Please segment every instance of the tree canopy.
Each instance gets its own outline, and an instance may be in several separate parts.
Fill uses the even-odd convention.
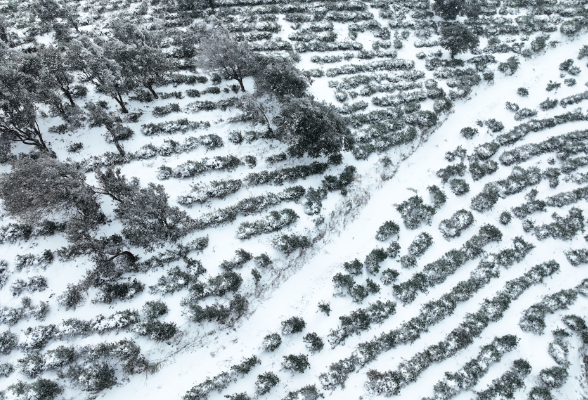
[[[0,197],[4,203],[4,208],[16,219],[26,222],[35,223],[55,214],[68,218],[73,217],[84,219],[95,220],[100,211],[100,207],[97,201],[96,194],[85,181],[85,175],[78,170],[74,165],[62,162],[47,155],[42,155],[38,157],[24,157],[14,162],[12,170],[8,173],[0,175]]]
[[[202,38],[197,59],[199,66],[208,71],[218,73],[230,79],[236,80],[239,84],[242,91],[246,91],[243,82],[244,77],[253,75],[257,64],[256,58],[248,45],[244,42],[237,42],[224,30],[220,28],[216,28],[208,35]]]
[[[318,102],[311,98],[292,98],[283,105],[280,115],[274,118],[277,137],[290,145],[288,152],[293,156],[302,157],[305,153],[312,157],[317,157],[340,153],[341,151],[350,149],[352,142],[352,136],[345,120],[338,112],[335,107],[324,102]]]
[[[293,64],[290,60],[264,57],[259,59],[258,68],[255,74],[255,89],[258,94],[272,94],[281,100],[287,97],[303,97],[309,85],[308,80]]]
[[[464,25],[464,24],[457,22],[448,24],[441,27],[441,38],[440,43],[442,47],[450,51],[451,58],[453,59],[456,54],[463,53],[467,51],[471,51],[478,47],[480,38]]]

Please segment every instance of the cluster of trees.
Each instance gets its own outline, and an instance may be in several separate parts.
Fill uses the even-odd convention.
[[[340,153],[351,148],[352,140],[351,133],[345,121],[334,107],[324,102],[318,102],[306,93],[311,79],[299,71],[290,59],[264,56],[253,52],[246,43],[236,41],[225,31],[219,28],[203,39],[200,44],[199,66],[211,73],[218,73],[228,79],[236,80],[240,86],[241,90],[245,92],[244,79],[248,76],[253,76],[255,84],[254,94],[242,96],[239,106],[243,113],[242,118],[256,124],[264,125],[272,136],[290,145],[289,152],[291,156],[300,157],[307,153],[311,157],[317,157]]]
[[[155,99],[159,97],[154,87],[168,82],[173,65],[161,48],[161,37],[120,20],[114,20],[110,26],[112,34],[108,40],[83,35],[61,38],[58,47],[47,46],[30,53],[1,50],[7,61],[0,69],[0,130],[3,140],[16,141],[35,146],[39,151],[13,160],[13,169],[0,177],[0,196],[8,213],[19,221],[34,225],[50,216],[65,222],[64,231],[70,244],[58,253],[65,259],[88,253],[95,264],[82,283],[69,287],[62,299],[67,308],[73,308],[83,300],[82,291],[92,286],[100,287],[106,299],[128,289],[117,282],[122,273],[137,269],[137,256],[130,251],[136,246],[151,251],[169,242],[174,242],[201,226],[184,212],[168,204],[168,197],[161,185],[140,186],[138,180],[125,178],[119,171],[111,169],[96,171],[96,186],[90,186],[78,165],[59,161],[45,142],[37,121],[41,105],[47,105],[52,115],[62,117],[69,129],[78,128],[85,119],[93,126],[105,126],[107,139],[115,144],[122,157],[126,154],[120,142],[134,133],[123,125],[122,117],[110,111],[104,101],[87,103],[84,110],[75,101],[86,94],[86,87],[75,82],[93,85],[97,92],[109,97],[119,105],[121,113],[129,113],[124,99],[133,91],[147,89]],[[255,122],[264,121],[276,137],[290,144],[290,155],[301,156],[307,153],[313,157],[337,154],[350,144],[350,131],[333,107],[307,96],[308,78],[299,72],[289,59],[272,58],[256,54],[245,44],[233,40],[226,31],[219,28],[202,34],[196,63],[205,70],[237,81],[241,90],[245,91],[244,77],[254,75],[255,89],[253,94],[243,96],[239,106]],[[105,196],[114,202],[114,214],[122,224],[121,234],[98,236],[99,227],[108,221],[101,209],[100,198]],[[269,120],[267,103],[283,110]]]
[[[131,270],[138,258],[129,250],[134,246],[150,250],[178,240],[194,229],[194,221],[183,211],[168,204],[168,197],[161,185],[150,184],[146,187],[141,187],[137,179],[127,179],[117,170],[109,169],[95,173],[98,184],[94,187],[88,184],[85,177],[74,164],[62,162],[46,154],[41,154],[35,157],[23,157],[15,161],[10,172],[0,176],[0,197],[7,212],[17,220],[34,225],[51,215],[65,222],[65,234],[70,244],[59,252],[61,257],[67,258],[88,253],[96,266],[85,279],[86,286],[103,286],[114,282],[126,271]],[[108,221],[100,207],[100,196],[108,196],[115,204],[114,213],[122,224],[122,232],[108,236],[98,236],[98,229]],[[75,296],[77,302],[81,301],[81,296]]]
[[[154,88],[170,82],[172,71],[177,68],[170,55],[163,51],[163,36],[119,19],[110,22],[111,36],[107,39],[83,34],[58,38],[57,46],[41,46],[33,52],[1,49],[5,61],[0,71],[0,132],[4,141],[18,141],[46,152],[50,151],[38,124],[41,104],[47,105],[52,115],[61,117],[65,124],[55,129],[59,131],[78,129],[86,119],[94,126],[106,126],[108,140],[114,142],[123,157],[124,151],[119,142],[133,134],[123,126],[120,117],[107,110],[107,103],[87,103],[85,112],[75,101],[87,93],[86,83],[92,85],[96,91],[115,101],[123,114],[129,113],[125,99],[134,91],[147,90],[154,99],[160,98]],[[244,79],[252,75],[256,86],[253,93],[242,96],[238,106],[243,112],[242,119],[265,125],[273,136],[289,144],[291,155],[299,157],[307,153],[312,157],[336,154],[351,147],[351,134],[346,123],[333,106],[315,100],[305,92],[311,79],[297,69],[290,58],[264,56],[255,52],[246,43],[234,40],[228,32],[219,26],[209,30],[196,32],[193,46],[196,65],[205,71],[223,78],[237,81],[241,90],[246,91]],[[68,13],[55,3],[55,7],[42,3],[41,19],[60,18]]]
[[[162,51],[162,37],[128,22],[118,19],[110,24],[111,36],[108,40],[83,34],[57,38],[55,45],[40,46],[30,53],[18,50],[0,49],[2,58],[6,60],[0,68],[0,132],[4,140],[22,142],[44,152],[50,152],[38,124],[40,114],[39,105],[45,105],[52,116],[60,116],[65,123],[62,129],[71,130],[79,128],[88,117],[93,125],[104,125],[121,152],[118,140],[129,133],[121,126],[119,117],[92,103],[88,105],[88,116],[75,100],[87,94],[86,84],[91,84],[97,92],[110,98],[120,105],[121,112],[129,113],[124,99],[134,90],[145,88],[156,98],[155,86],[164,84],[173,70],[173,64],[169,56]],[[37,2],[38,14],[43,22],[65,16],[77,30],[75,19],[68,12],[68,8],[49,0]]]

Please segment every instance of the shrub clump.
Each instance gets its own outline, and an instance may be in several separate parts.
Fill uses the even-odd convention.
[[[538,168],[530,166],[527,170],[520,167],[514,167],[509,177],[505,179],[486,184],[482,192],[471,199],[471,208],[476,211],[483,212],[490,210],[497,203],[499,198],[504,198],[510,195],[515,194],[520,192],[529,186],[538,184],[542,180],[543,176]]]
[[[347,272],[352,275],[360,275],[363,271],[363,264],[357,259],[356,259],[351,262],[344,262],[343,267],[346,271]]]
[[[400,229],[400,227],[395,222],[391,221],[387,221],[379,227],[377,232],[376,233],[376,240],[381,241],[385,241],[391,237],[398,234]]]
[[[160,300],[156,300],[154,301],[147,301],[144,306],[142,310],[145,318],[150,319],[155,319],[160,317],[166,314],[169,310],[168,306],[164,302]]]
[[[573,249],[568,251],[564,252],[568,260],[573,266],[577,266],[581,264],[585,264],[588,263],[588,249]]]
[[[316,333],[312,332],[313,333],[309,333],[303,337],[303,341],[306,345],[307,349],[312,353],[320,352],[324,347],[324,343],[322,339]]]
[[[48,286],[46,278],[42,276],[33,276],[29,277],[27,281],[21,279],[17,279],[11,284],[10,289],[12,296],[17,296],[21,295],[24,291],[33,292],[41,292],[47,289]]]
[[[518,69],[520,62],[517,57],[513,56],[512,56],[508,58],[506,62],[499,63],[498,68],[499,71],[504,73],[504,74],[509,76],[514,74]],[[518,88],[521,89],[525,89],[523,88]]]
[[[179,104],[175,103],[171,103],[165,106],[157,106],[153,108],[153,115],[156,117],[162,117],[174,112],[181,112],[181,110]]]
[[[550,100],[552,99],[547,98],[547,99],[539,104],[539,108],[543,111],[546,111],[555,108],[558,104],[558,100],[556,99]]]
[[[457,196],[461,196],[469,192],[470,188],[469,184],[463,179],[455,178],[454,178],[449,181],[450,186],[450,190]]]
[[[0,354],[9,355],[12,351],[12,350],[16,348],[18,344],[18,336],[10,331],[5,331],[0,334]]]
[[[408,254],[414,257],[419,257],[423,255],[433,243],[433,239],[431,235],[425,232],[423,232],[416,237],[408,247]]]
[[[447,196],[446,195],[438,186],[434,185],[432,185],[427,188],[432,198],[434,208],[437,209],[441,207],[447,200]]]
[[[318,391],[315,385],[307,385],[298,390],[293,392],[289,392],[287,396],[282,400],[317,400],[320,398],[324,397],[323,394]]]
[[[448,239],[461,236],[462,232],[473,224],[474,220],[473,214],[469,210],[462,209],[454,213],[450,219],[442,220],[439,226],[439,229],[445,239]]]
[[[308,356],[303,354],[293,355],[283,356],[284,360],[282,363],[282,368],[288,370],[301,373],[304,373],[306,369],[310,368],[310,364],[308,360]]]
[[[454,176],[464,176],[466,171],[466,167],[464,163],[461,163],[447,166],[447,167],[439,169],[436,174],[437,177],[441,178],[443,183],[447,183],[450,178]]]
[[[567,381],[569,374],[567,368],[559,366],[555,366],[553,367],[544,369],[540,371],[539,376],[543,384],[550,388],[558,388],[562,386]]]
[[[545,322],[545,318],[548,313],[553,313],[561,309],[567,309],[569,305],[573,304],[577,298],[578,294],[577,288],[576,289],[562,290],[556,293],[546,296],[539,302],[524,310],[520,319],[519,325],[523,331],[536,333],[537,334],[542,334],[546,326]]]
[[[502,357],[506,352],[510,352],[516,348],[518,339],[513,335],[503,337],[508,340],[500,340],[497,338],[490,344],[483,346],[478,356],[469,361],[455,373],[446,373],[445,378],[434,385],[435,399],[441,399],[448,400],[454,396],[458,395],[461,391],[473,388],[488,371],[491,365],[500,361]],[[432,400],[431,398],[426,400]]]
[[[306,325],[305,321],[302,318],[298,317],[293,317],[281,322],[282,328],[282,334],[290,334],[302,332]]]
[[[490,131],[494,133],[502,131],[504,129],[504,125],[503,123],[492,118],[486,121],[485,120],[485,124],[489,129]]]
[[[471,160],[469,167],[469,171],[474,181],[477,181],[488,175],[490,175],[497,171],[498,167],[498,163],[493,160]]]
[[[312,243],[308,238],[309,237],[295,234],[288,235],[284,234],[276,237],[271,241],[274,247],[283,252],[287,254],[291,253],[298,249],[302,249],[306,248],[311,247]]]
[[[152,319],[136,324],[133,330],[139,334],[139,335],[146,336],[153,340],[158,341],[166,341],[170,339],[175,336],[178,331],[177,325],[173,322],[163,322],[156,319]]]
[[[191,193],[177,197],[177,202],[180,204],[189,207],[194,203],[198,203],[202,204],[214,198],[224,199],[225,197],[238,191],[242,186],[242,181],[238,179],[230,180],[212,181],[208,184],[193,184]]]
[[[505,211],[501,213],[499,217],[499,222],[504,225],[508,225],[511,221],[512,220],[512,216],[510,212],[506,211]]]
[[[531,373],[531,365],[526,360],[518,359],[513,362],[513,366],[499,378],[494,379],[487,389],[475,393],[478,395],[478,399],[483,400],[490,400],[498,397],[507,398],[513,398],[515,391],[523,387],[524,387],[524,378]]]
[[[386,255],[387,253],[388,257],[393,259],[397,257],[399,254],[400,250],[400,246],[398,242],[394,241],[392,241],[386,250]]]
[[[432,217],[436,212],[435,207],[424,204],[423,199],[419,196],[416,195],[395,206],[397,210],[400,213],[404,223],[408,229],[416,229],[420,227],[423,222],[430,225]]]
[[[549,237],[566,241],[570,240],[579,232],[584,230],[584,219],[582,210],[574,207],[570,209],[567,217],[560,217],[557,213],[553,213],[552,217],[555,221],[551,223],[533,227],[533,232],[538,240],[543,240]]]
[[[478,130],[477,128],[467,127],[463,127],[460,132],[461,136],[465,138],[466,139],[471,139],[478,134]]]
[[[269,334],[265,336],[262,343],[262,347],[264,351],[272,352],[278,348],[281,345],[282,341],[281,336],[277,333],[272,333],[274,334]]]
[[[521,87],[517,89],[517,94],[522,97],[528,97],[529,93],[528,89],[523,87]]]
[[[54,381],[42,378],[40,378],[31,383],[19,381],[15,384],[9,386],[6,390],[12,393],[15,399],[27,399],[50,400],[54,399],[63,392],[63,389]]]
[[[277,385],[280,381],[276,374],[272,372],[268,372],[259,375],[255,383],[257,395],[264,395],[270,392],[273,387]]]
[[[274,232],[279,230],[294,223],[299,217],[292,209],[287,208],[280,211],[270,211],[269,215],[262,219],[251,222],[246,221],[240,224],[237,231],[237,238],[242,239],[240,240],[248,239],[261,234]]]
[[[405,255],[400,258],[400,263],[402,267],[408,269],[417,267],[417,260],[415,256],[409,255]]]
[[[367,272],[373,274],[377,274],[379,271],[380,265],[378,265],[388,257],[387,253],[381,248],[375,248],[367,255],[364,264]]]
[[[399,272],[393,269],[388,268],[382,271],[381,282],[385,285],[389,285],[395,282],[399,276]]]

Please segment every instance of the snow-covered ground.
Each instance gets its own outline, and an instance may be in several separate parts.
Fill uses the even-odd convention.
[[[527,194],[533,188],[538,190],[537,200],[586,186],[568,179],[570,172],[563,171],[556,188],[543,175],[541,182],[498,200],[492,209],[483,213],[470,209],[472,198],[485,190],[485,185],[509,177],[515,167],[561,168],[564,164],[553,150],[508,167],[499,161],[500,154],[511,149],[575,131],[588,130],[587,101],[542,111],[538,105],[547,98],[561,99],[588,90],[588,72],[584,60],[578,60],[578,51],[585,44],[586,32],[574,38],[552,31],[550,40],[558,42],[533,57],[519,57],[522,64],[512,77],[497,71],[497,62],[487,68],[495,72],[495,80],[474,85],[470,94],[454,100],[449,112],[438,112],[438,123],[419,130],[416,140],[371,154],[366,160],[344,152],[342,165],[330,165],[326,172],[280,185],[245,186],[226,197],[188,208],[181,206],[194,219],[254,196],[275,193],[295,184],[307,189],[320,187],[325,175],[339,175],[348,164],[358,168],[353,182],[345,195],[333,190],[322,203],[322,212],[318,215],[305,215],[304,201],[285,202],[255,215],[239,216],[230,223],[193,232],[181,242],[208,235],[209,247],[190,256],[201,261],[207,272],[203,281],[220,273],[223,260],[231,260],[241,247],[255,256],[265,253],[274,261],[270,268],[258,268],[263,276],[257,284],[251,272],[255,266],[252,260],[238,271],[244,280],[239,290],[249,301],[248,312],[242,318],[222,325],[216,322],[191,322],[181,301],[188,295],[186,288],[168,296],[150,292],[148,288],[175,266],[183,266],[178,260],[146,273],[124,274],[123,279],[139,278],[146,290],[128,300],[110,304],[90,301],[98,294],[98,288],[89,289],[84,303],[73,310],[66,310],[56,301],[69,285],[79,282],[93,265],[85,255],[71,261],[56,260],[45,269],[35,267],[15,272],[16,256],[30,253],[40,256],[47,249],[54,251],[68,244],[61,234],[0,245],[0,259],[7,260],[11,276],[0,292],[0,306],[18,308],[24,295],[31,298],[33,305],[40,301],[48,301],[49,312],[42,322],[24,318],[8,329],[18,335],[21,342],[27,339],[26,328],[60,323],[69,318],[88,320],[129,309],[139,311],[146,301],[163,299],[170,311],[160,320],[177,324],[180,332],[170,340],[158,342],[127,329],[49,342],[42,352],[64,345],[79,347],[130,338],[141,347],[141,353],[155,365],[157,370],[129,376],[120,375],[118,384],[99,393],[87,393],[48,370],[41,376],[57,381],[64,388],[63,397],[69,399],[98,396],[106,399],[180,399],[193,387],[229,370],[244,358],[255,355],[262,362],[219,391],[212,391],[199,399],[223,399],[227,394],[246,393],[253,398],[260,373],[274,372],[281,382],[263,397],[288,400],[315,400],[313,397],[287,397],[289,393],[312,384],[328,399],[384,398],[367,390],[367,374],[372,369],[385,374],[445,337],[508,283],[537,265],[555,259],[561,269],[542,283],[529,286],[510,306],[499,320],[490,323],[472,343],[450,358],[434,363],[400,391],[399,398],[420,399],[434,395],[433,386],[445,377],[445,372],[456,372],[496,337],[510,334],[520,339],[517,348],[505,354],[475,385],[453,397],[457,400],[472,399],[511,367],[514,360],[523,359],[531,363],[531,373],[524,377],[524,387],[514,391],[514,399],[527,399],[533,387],[542,386],[539,371],[558,365],[548,352],[554,329],[566,329],[570,334],[566,384],[551,390],[554,399],[588,399],[586,344],[562,320],[564,314],[588,319],[586,288],[569,308],[546,314],[543,335],[522,330],[518,322],[528,307],[563,289],[574,289],[588,278],[586,263],[573,267],[564,253],[569,250],[588,248],[582,230],[570,240],[537,238],[533,230],[525,231],[521,220],[514,216],[507,226],[498,221],[501,214],[525,203]],[[125,122],[136,134],[123,145],[132,154],[152,143],[156,148],[169,144],[169,139],[180,143],[190,137],[217,134],[223,141],[223,147],[207,150],[204,146],[167,156],[130,161],[119,166],[126,177],[137,177],[144,188],[149,182],[163,185],[172,205],[177,205],[177,198],[190,192],[192,185],[221,179],[244,179],[250,173],[308,164],[314,160],[294,157],[271,165],[265,158],[286,151],[286,145],[276,140],[259,140],[234,144],[229,139],[232,130],[245,132],[255,128],[228,120],[240,113],[236,109],[184,112],[192,101],[219,101],[237,96],[232,91],[142,103],[128,100],[129,111],[143,113],[137,122]],[[393,221],[401,227],[397,239],[402,257],[418,234],[426,232],[433,237],[433,245],[417,259],[417,268],[402,268],[398,256],[380,262],[380,271],[390,268],[399,272],[396,284],[405,282],[450,250],[459,249],[486,223],[501,230],[502,240],[484,245],[485,254],[463,264],[441,282],[417,293],[415,300],[403,305],[391,286],[381,283],[381,273],[370,274],[365,270],[353,279],[363,285],[368,278],[380,285],[380,292],[367,296],[360,305],[349,296],[336,296],[332,277],[345,271],[342,264],[358,258],[362,263],[373,248],[386,249],[392,240],[376,241],[376,231],[385,221]],[[497,267],[499,274],[455,308],[453,313],[422,332],[416,341],[385,350],[361,368],[354,367],[343,387],[330,390],[318,376],[330,372],[330,366],[351,356],[358,356],[360,345],[394,329],[419,315],[424,304],[439,299],[469,277],[483,259],[504,249],[512,248],[512,239],[519,237],[535,246],[523,260],[509,267]],[[501,146],[490,159],[498,162],[498,170],[475,182],[467,170],[462,178],[469,184],[469,192],[462,196],[453,195],[449,183],[443,183],[436,171],[460,160],[448,161],[446,154],[461,146],[472,159],[478,147],[530,120],[515,121],[513,112],[505,108],[506,101],[538,112],[533,120],[546,119],[579,109],[582,120],[531,132],[511,146]],[[113,144],[104,139],[104,127],[86,128],[60,135],[48,132],[61,118],[44,118],[39,122],[50,146],[60,160],[79,161],[84,169],[90,157],[101,157],[106,152],[116,152]],[[397,310],[380,324],[352,335],[333,349],[328,342],[329,334],[341,324],[340,318],[377,301],[394,301]],[[257,157],[257,166],[241,165],[232,171],[210,171],[194,178],[158,180],[159,166],[175,167],[189,161],[228,155]],[[429,223],[408,230],[395,206],[417,194],[431,205],[428,187],[438,185],[448,195]],[[290,208],[301,217],[296,223],[272,234],[264,234],[245,241],[235,237],[239,223],[257,220],[269,211]],[[416,81],[438,79],[439,86],[448,92],[456,87],[427,65],[440,47],[416,48],[414,31],[397,52],[397,59],[414,60],[415,70],[424,72]],[[141,134],[142,125],[187,118],[191,121],[207,121],[212,126],[183,133],[149,137]],[[460,237],[446,240],[439,230],[439,224],[461,209],[472,210],[475,221]],[[304,70],[319,69],[326,73],[332,67],[369,64],[380,59],[362,60],[357,58],[322,65],[310,61],[312,56],[343,55],[347,51],[301,53],[297,66]],[[301,333],[282,335],[282,345],[273,352],[263,351],[262,342],[266,335],[281,332],[281,322],[293,316],[302,318],[307,325]],[[272,245],[272,239],[279,233],[305,234],[314,244],[309,248],[286,255]],[[330,83],[360,74],[314,77],[308,93],[341,107]],[[11,296],[9,289],[15,280],[41,275],[47,278],[48,290]],[[580,208],[586,214],[586,198],[560,208],[548,207],[529,216],[536,226],[552,223],[552,212],[566,217],[571,208]],[[6,378],[0,378],[0,391],[19,381],[34,382],[18,370],[24,353],[18,349],[0,357],[0,363],[12,363],[18,369]],[[572,86],[563,85],[555,91],[545,91],[548,83],[572,77],[558,68],[565,59],[574,59],[581,72],[573,76],[577,83]],[[306,354],[311,365],[303,374],[281,368],[284,356]],[[107,198],[102,199],[102,209],[113,221],[101,228],[100,235],[120,233],[121,225],[112,212],[117,204]],[[314,331],[326,343],[322,351],[312,354],[307,349],[302,336]],[[157,118],[151,114],[154,107],[177,103],[183,111]],[[211,82],[157,88],[159,93],[211,87]],[[356,114],[384,109],[373,104],[373,98],[388,93],[361,95],[346,105],[363,99],[370,104]],[[378,40],[370,31],[360,32],[355,40],[367,50]],[[297,30],[280,15],[282,30],[274,36],[286,39]],[[504,123],[504,130],[493,133],[483,124],[491,118]],[[340,39],[347,35],[349,23],[334,22],[334,29]],[[472,140],[460,134],[462,127],[476,127],[480,131]],[[319,302],[329,302],[332,310],[329,317],[319,310]],[[422,110],[433,110],[432,98],[417,102]],[[78,154],[67,150],[72,143],[81,142],[85,145]],[[389,22],[373,8],[374,20],[387,27]],[[226,303],[226,298],[206,298],[200,304]],[[84,102],[105,98],[91,89]],[[514,54],[493,52],[499,64]],[[51,43],[52,33],[37,37],[37,43]],[[25,145],[13,145],[14,154],[31,150]],[[245,87],[251,92],[254,90],[253,78],[246,78]],[[4,214],[0,216],[2,226],[15,221]],[[517,95],[517,88],[529,89],[528,98]],[[523,45],[531,40],[513,35],[508,44],[520,39]],[[144,260],[154,254],[135,249]],[[10,172],[10,164],[0,165],[0,173]],[[105,27],[104,21],[94,22],[97,31]],[[93,173],[87,173],[90,185],[96,183]],[[221,90],[235,83],[223,80]],[[482,38],[480,48],[488,46],[488,38]],[[459,54],[458,59],[467,60],[473,55]],[[110,111],[119,107],[109,99]],[[439,59],[450,60],[446,50]],[[581,165],[575,173],[587,172]]]
[[[301,267],[280,286],[261,297],[254,313],[233,330],[223,331],[213,330],[167,362],[161,372],[149,377],[137,376],[127,385],[112,390],[105,398],[176,398],[207,376],[214,376],[251,354],[259,354],[262,362],[251,373],[222,393],[253,392],[256,375],[269,370],[279,370],[283,355],[306,352],[300,334],[286,338],[280,348],[272,353],[261,353],[261,339],[266,335],[280,330],[280,322],[292,316],[300,316],[308,323],[305,332],[316,332],[323,338],[338,324],[338,318],[356,307],[349,297],[333,297],[332,276],[341,271],[343,262],[357,258],[362,260],[369,251],[380,244],[373,236],[384,220],[400,220],[394,206],[414,194],[427,195],[427,187],[440,181],[435,175],[438,169],[446,164],[445,153],[461,145],[470,154],[476,146],[491,140],[494,135],[482,129],[480,135],[469,142],[459,135],[460,129],[490,116],[504,122],[506,131],[518,124],[504,106],[506,101],[516,102],[522,107],[537,108],[537,103],[545,98],[544,86],[560,72],[550,60],[573,58],[577,51],[578,41],[564,44],[547,54],[525,62],[514,76],[501,78],[493,85],[476,88],[467,102],[458,102],[446,121],[400,166],[392,178],[382,183],[374,170],[363,171],[356,185],[369,188],[369,201],[343,231],[329,232],[324,241],[319,242]],[[516,393],[515,399],[524,399],[535,382],[539,371],[555,364],[546,351],[552,336],[522,332],[518,325],[521,312],[547,294],[572,287],[588,277],[588,269],[570,265],[563,253],[567,249],[582,247],[585,241],[580,235],[570,242],[551,239],[536,241],[524,232],[519,221],[515,219],[505,228],[497,222],[500,213],[524,202],[525,191],[499,201],[492,212],[475,213],[476,223],[459,238],[447,242],[436,228],[440,222],[462,208],[469,209],[469,196],[456,197],[445,188],[449,198],[430,224],[414,231],[401,229],[399,244],[405,250],[417,234],[426,231],[434,236],[434,245],[419,261],[420,267],[433,261],[450,248],[459,248],[480,225],[488,223],[498,226],[504,234],[502,242],[490,245],[486,250],[492,252],[509,246],[513,237],[522,236],[537,246],[524,261],[506,270],[468,301],[459,305],[455,313],[411,345],[401,346],[380,356],[370,367],[382,370],[393,369],[401,360],[409,358],[421,349],[438,341],[461,321],[466,313],[475,311],[483,299],[490,297],[509,280],[516,278],[536,264],[553,259],[561,265],[561,271],[542,285],[529,289],[507,312],[501,321],[492,324],[474,344],[451,359],[434,365],[402,393],[403,398],[418,398],[432,395],[432,385],[443,378],[445,371],[454,371],[478,353],[480,346],[488,343],[496,336],[514,334],[521,338],[520,346],[496,364],[474,389],[480,390],[505,371],[515,359],[526,358],[534,369],[527,381],[527,390]],[[479,261],[469,262],[446,280],[408,306],[398,305],[398,312],[385,322],[331,350],[327,344],[323,351],[310,357],[311,369],[304,374],[280,373],[280,389],[269,396],[276,399],[307,384],[319,384],[317,377],[334,361],[348,356],[360,342],[394,328],[417,314],[422,303],[438,298],[467,277]],[[571,341],[571,362],[570,379],[555,395],[562,399],[577,399],[586,394],[582,385],[580,340],[575,336]],[[355,399],[365,395],[365,369],[351,375],[344,391],[326,392],[325,397]],[[531,133],[517,145],[536,142],[575,130],[588,129],[588,122],[578,122],[560,126],[543,132]],[[468,179],[471,194],[478,194],[487,182],[505,178],[510,174],[511,168],[501,167],[496,173],[476,182]],[[576,188],[575,183],[563,183],[551,190],[545,180],[537,188],[543,197]],[[586,315],[587,299],[581,296],[565,314]],[[404,281],[416,271],[400,269],[397,260],[386,260],[381,267],[397,268],[401,273],[398,281]],[[560,312],[547,317],[547,332],[562,326]],[[393,299],[390,287],[383,286],[381,294],[368,297],[368,301]],[[334,312],[328,317],[319,312],[317,305],[321,301],[329,301]],[[521,165],[546,167],[547,156],[532,159]],[[515,93],[518,87],[530,88],[529,98],[521,98]],[[558,98],[577,92],[576,88],[563,88],[557,92]],[[562,113],[561,107],[547,112],[540,112],[538,119]],[[549,222],[549,212],[540,214],[539,220]],[[464,393],[455,399],[470,399],[471,393]],[[584,70],[579,80],[587,74]],[[211,398],[223,398],[215,394]]]

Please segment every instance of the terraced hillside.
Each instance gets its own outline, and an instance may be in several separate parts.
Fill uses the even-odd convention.
[[[2,222],[0,228],[0,323],[0,396],[7,399],[108,398],[232,399],[403,398],[442,399],[588,399],[587,307],[588,281],[584,207],[588,198],[588,114],[583,107],[587,95],[586,5],[581,2],[351,2],[107,1],[54,1],[0,2],[0,105]],[[213,65],[217,54],[232,58],[239,72]]]

